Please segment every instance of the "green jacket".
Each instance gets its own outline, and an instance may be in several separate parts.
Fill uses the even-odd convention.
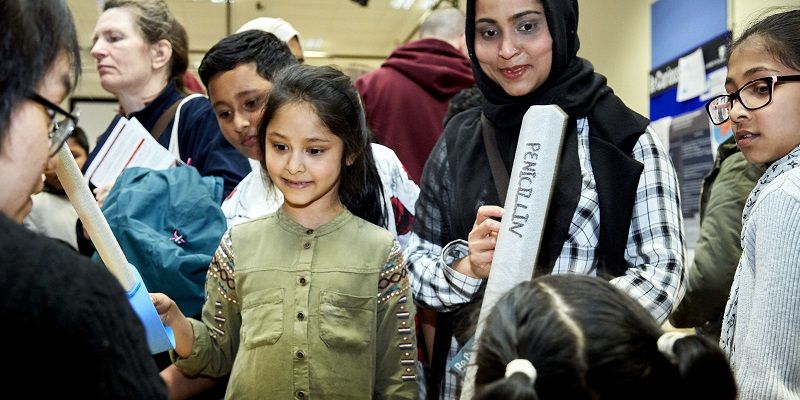
[[[683,328],[697,327],[701,330],[718,339],[720,334],[721,321],[734,276],[742,251],[741,245],[742,213],[746,199],[758,180],[766,170],[766,165],[749,164],[735,143],[734,139],[730,138],[719,146],[713,169],[704,179],[700,201],[700,234],[696,245],[693,265],[688,269],[685,296],[669,319],[673,326]]]
[[[225,398],[242,399],[409,399],[417,397],[416,366],[417,351],[413,319],[415,312],[399,246],[388,232],[345,211],[314,231],[299,225],[280,210],[274,214],[237,225],[223,239],[209,269],[206,287],[208,297],[203,308],[203,322],[191,320],[194,330],[194,345],[189,358],[176,361],[176,365],[188,375],[200,374],[218,377],[231,372]]]

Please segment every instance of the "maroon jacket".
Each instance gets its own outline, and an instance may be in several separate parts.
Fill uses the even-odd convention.
[[[450,44],[437,39],[421,39],[406,44],[397,48],[378,69],[360,77],[355,83],[364,103],[368,125],[381,143],[395,151],[398,157],[407,169],[411,179],[419,183],[424,165],[443,128],[442,122],[450,99],[461,90],[473,85],[473,76],[469,60]]]

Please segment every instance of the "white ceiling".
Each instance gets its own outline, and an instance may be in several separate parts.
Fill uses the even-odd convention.
[[[227,0],[166,0],[169,7],[186,28],[190,39],[190,48],[192,55],[202,57],[203,53],[220,39],[235,30],[250,19],[262,16],[279,17],[288,21],[300,32],[305,50],[314,50],[326,53],[335,58],[372,58],[383,59],[398,45],[404,42],[414,34],[419,21],[423,14],[438,2],[429,0],[414,0],[408,10],[389,7],[392,0],[370,0],[365,8],[351,0]],[[90,39],[103,0],[68,0],[76,20],[82,48],[87,49],[90,45]],[[449,0],[441,3],[453,3]]]

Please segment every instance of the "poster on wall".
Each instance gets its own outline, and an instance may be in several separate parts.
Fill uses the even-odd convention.
[[[669,150],[677,175],[680,188],[681,206],[685,227],[685,237],[687,245],[693,249],[699,235],[699,221],[700,197],[703,180],[713,166],[713,157],[709,138],[711,133],[709,120],[704,108],[678,116],[672,118],[669,129]]]

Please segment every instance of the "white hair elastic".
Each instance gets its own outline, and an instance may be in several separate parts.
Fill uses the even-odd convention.
[[[676,331],[670,331],[664,333],[658,338],[657,343],[657,347],[659,351],[663,354],[671,361],[675,361],[676,357],[674,350],[674,343],[678,340],[690,335],[687,333]]]
[[[505,377],[507,378],[516,373],[522,373],[528,377],[532,383],[535,383],[537,378],[537,372],[534,366],[529,360],[525,359],[514,359],[506,365],[505,373]]]

